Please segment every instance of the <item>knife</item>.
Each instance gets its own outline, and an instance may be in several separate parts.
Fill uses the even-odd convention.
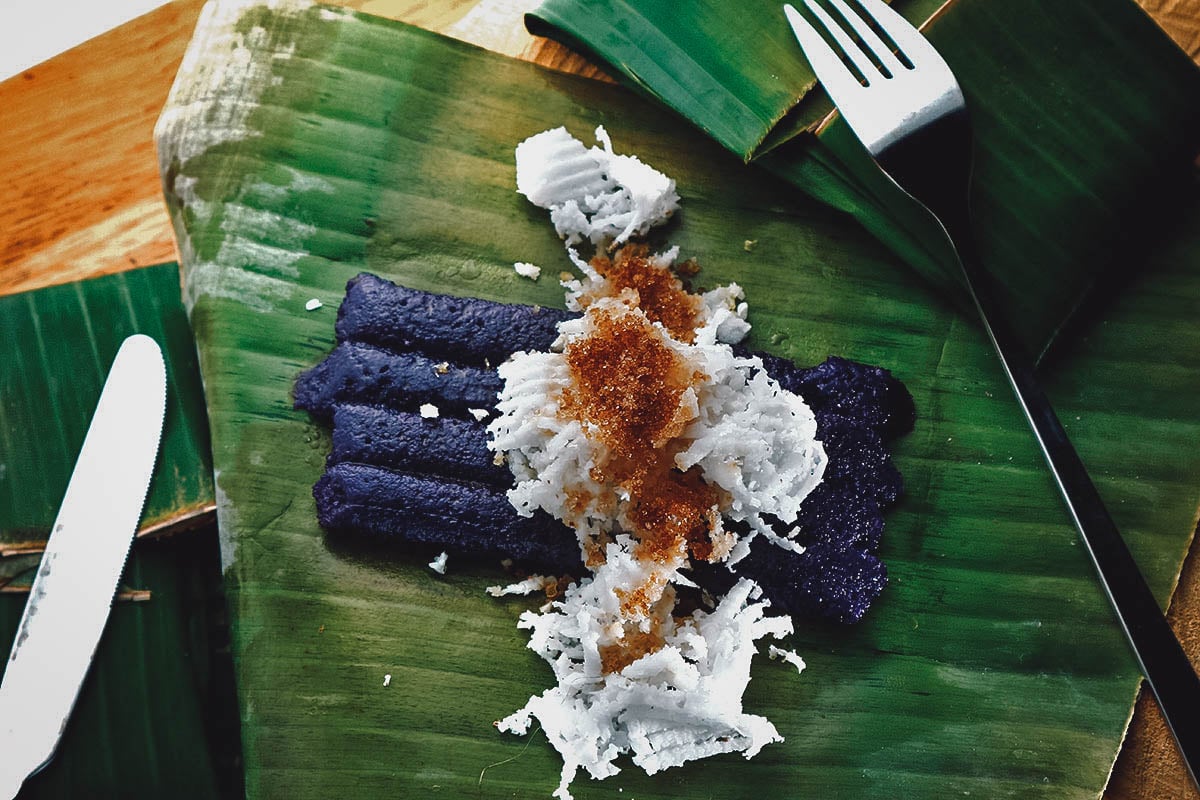
[[[166,375],[161,349],[153,339],[141,334],[128,337],[122,344],[110,370],[42,558],[0,684],[0,799],[14,798],[26,778],[43,768],[53,755],[91,663],[104,628],[141,514],[156,460],[165,411]]]

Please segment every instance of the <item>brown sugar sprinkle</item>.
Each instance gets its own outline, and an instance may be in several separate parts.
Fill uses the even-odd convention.
[[[687,361],[667,344],[662,335],[643,315],[623,308],[608,307],[589,311],[590,334],[568,344],[563,353],[573,382],[562,394],[560,407],[564,413],[593,426],[599,439],[620,459],[644,457],[680,434],[690,419],[684,418],[681,399],[685,390],[701,377]]]
[[[675,606],[676,600],[675,592],[672,586],[660,584],[657,598],[652,602],[648,600],[644,612],[649,618],[649,630],[642,631],[640,624],[627,622],[622,625],[622,637],[611,643],[598,646],[602,672],[606,674],[619,671],[644,656],[659,650],[666,644],[663,632],[663,624],[670,616],[669,610]]]
[[[599,646],[599,651],[602,672],[607,674],[617,672],[641,658],[662,648],[665,643],[659,630],[660,626],[656,625],[648,632],[637,630],[626,633],[622,639],[612,644]]]
[[[593,498],[591,492],[570,487],[564,487],[565,500],[564,504],[565,508],[569,515],[576,517],[582,515]]]
[[[583,541],[584,563],[588,569],[594,570],[606,563],[606,543],[596,538],[590,537]]]
[[[564,412],[593,426],[611,452],[608,462],[594,469],[592,477],[600,484],[611,483],[625,488],[633,500],[630,520],[639,539],[638,557],[664,563],[679,556],[684,545],[693,557],[707,560],[713,553],[709,534],[717,520],[718,492],[703,481],[695,470],[684,473],[674,468],[670,440],[678,436],[690,420],[684,416],[681,401],[684,391],[702,377],[674,350],[667,345],[660,331],[633,310],[608,307],[589,310],[590,334],[569,344],[563,352],[573,381],[559,402]]]
[[[643,585],[617,591],[622,616],[628,619],[658,619],[656,611],[669,608],[675,594],[666,582],[668,571],[690,557],[699,560],[719,559],[723,553],[713,544],[721,527],[720,508],[728,496],[703,481],[698,468],[683,472],[674,466],[674,457],[685,444],[678,438],[695,417],[694,405],[684,402],[687,390],[708,378],[672,346],[663,327],[677,340],[691,341],[702,300],[685,292],[678,278],[646,261],[645,253],[625,250],[612,262],[593,264],[616,291],[616,302],[580,299],[586,310],[584,334],[568,343],[563,352],[571,380],[559,399],[560,414],[583,422],[605,447],[605,454],[589,473],[602,490],[568,490],[568,506],[579,515],[591,504],[615,504],[619,489],[628,493],[629,501],[620,525],[634,535],[636,558],[667,568],[652,570]],[[664,646],[657,620],[649,633],[627,623],[624,638],[601,647],[601,667],[605,673],[615,672]],[[584,542],[585,559],[590,569],[604,562],[604,542],[591,538]]]
[[[624,247],[612,260],[602,257],[594,258],[591,266],[610,283],[614,297],[629,288],[638,292],[638,305],[652,322],[660,322],[676,340],[690,344],[694,339],[699,316],[703,308],[703,298],[686,291],[681,281],[671,271],[651,263],[645,246]]]
[[[666,577],[661,573],[655,573],[642,585],[632,590],[614,589],[614,593],[620,601],[621,612],[626,616],[649,616],[655,604],[661,602],[667,589]]]
[[[564,596],[567,590],[574,580],[570,575],[564,575],[554,579],[548,580],[544,588],[544,592],[547,600],[552,601],[560,597]]]
[[[651,559],[660,563],[668,562],[684,545],[691,557],[706,561],[712,557],[714,549],[710,534],[719,522],[718,494],[715,488],[705,483],[696,468],[683,473],[663,463],[668,454],[660,451],[646,467],[637,471],[625,485],[636,501],[629,515],[640,536],[636,553],[638,559]]]

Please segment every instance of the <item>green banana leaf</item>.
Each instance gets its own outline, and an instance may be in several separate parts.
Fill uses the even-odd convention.
[[[954,0],[897,4],[902,13],[914,22],[930,18],[924,31],[952,68],[966,96],[975,136],[975,170],[971,200],[985,267],[996,277],[999,304],[1034,354],[1041,355],[1097,282],[1137,258],[1137,242],[1152,234],[1160,212],[1178,199],[1178,180],[1200,148],[1200,71],[1132,0],[1014,1]],[[745,160],[754,159],[803,190],[852,214],[906,263],[939,288],[961,300],[958,269],[936,223],[881,174],[842,123],[820,124],[829,100],[818,90],[776,0],[741,3],[735,14],[727,4],[705,0],[547,0],[528,20],[530,29],[592,53]]]
[[[180,297],[179,266],[165,265],[0,298],[0,337],[7,345],[0,366],[0,545],[15,552],[0,558],[0,653],[9,651],[27,599],[27,587],[60,502],[113,357],[126,335],[145,332],[163,345],[169,377],[168,404],[159,458],[143,519],[143,531],[204,527],[186,535],[143,539],[134,546],[109,623],[54,760],[23,787],[20,798],[217,798],[240,794],[238,731],[215,531],[211,457],[194,344]]]
[[[813,130],[832,109],[829,99],[816,90],[817,78],[799,53],[790,28],[784,22],[781,1],[738,4],[737,10],[720,0],[688,0],[684,2],[631,0],[551,0],[527,17],[527,27],[536,35],[551,36],[612,66],[636,87],[693,122],[723,146],[747,161],[804,130]],[[947,0],[895,0],[893,6],[913,24],[919,25],[936,13]]]
[[[483,588],[507,578],[497,566],[454,562],[442,578],[405,550],[327,536],[317,527],[311,491],[329,448],[328,432],[290,406],[293,380],[331,350],[337,306],[348,278],[365,269],[417,288],[548,306],[563,302],[555,281],[518,278],[512,262],[533,261],[554,275],[568,264],[546,216],[514,192],[513,147],[533,132],[563,124],[580,137],[604,123],[621,151],[635,152],[677,179],[684,208],[663,235],[702,263],[701,284],[739,281],[751,302],[752,345],[811,364],[833,353],[888,367],[911,387],[920,418],[895,453],[908,487],[884,534],[891,584],[863,625],[841,628],[801,621],[792,644],[810,665],[803,675],[777,663],[756,661],[745,707],[773,718],[786,740],[749,762],[727,755],[648,778],[632,766],[604,784],[576,781],[575,797],[701,798],[1096,797],[1107,780],[1140,680],[1135,666],[1030,434],[981,333],[848,217],[745,165],[660,107],[622,89],[549,72],[400,24],[327,8],[230,4],[209,6],[156,131],[165,189],[184,259],[186,288],[208,396],[249,797],[548,797],[562,763],[543,738],[502,736],[491,726],[552,680],[514,623],[531,600],[489,598]],[[1200,197],[1193,197],[1169,247],[1143,252],[1146,266],[1045,371],[1049,389],[1160,601],[1170,596],[1200,503],[1200,410],[1192,400],[1200,375],[1193,301],[1200,293]]]
[[[0,363],[0,553],[39,550],[48,536],[112,360],[125,337],[139,331],[153,337],[165,350],[170,387],[160,455],[142,519],[142,531],[160,530],[211,515],[214,503],[207,423],[194,346],[186,314],[180,302],[178,265],[168,264],[90,281],[73,283],[0,298],[0,340],[6,343],[5,357]]]

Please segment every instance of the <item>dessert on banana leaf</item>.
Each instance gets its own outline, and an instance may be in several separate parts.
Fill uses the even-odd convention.
[[[314,488],[320,524],[333,535],[363,534],[424,547],[441,573],[450,556],[502,560],[529,577],[495,594],[551,588],[557,600],[521,616],[520,627],[532,630],[529,646],[552,666],[558,683],[497,724],[502,731],[526,732],[535,717],[565,761],[557,797],[570,798],[569,785],[581,767],[596,779],[615,774],[621,753],[650,773],[719,752],[741,752],[748,758],[781,736],[769,720],[741,710],[757,639],[790,634],[794,616],[857,622],[886,584],[886,570],[876,555],[885,513],[903,487],[886,444],[913,424],[912,397],[886,370],[833,357],[810,369],[744,348],[749,308],[736,283],[693,294],[674,268],[678,247],[656,254],[638,239],[679,209],[674,182],[632,156],[617,155],[602,128],[590,150],[560,127],[530,138],[517,147],[517,189],[549,213],[581,277],[565,280],[565,311],[419,292],[364,273],[351,281],[338,314],[336,349],[296,381],[295,402],[334,429],[326,471]],[[769,652],[802,667],[800,656],[772,645]],[[586,260],[576,247],[595,250]]]

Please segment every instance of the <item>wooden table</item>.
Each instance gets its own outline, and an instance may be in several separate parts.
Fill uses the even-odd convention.
[[[172,231],[162,198],[152,132],[202,5],[201,0],[177,0],[0,84],[0,128],[9,139],[0,156],[0,295],[177,259]],[[536,0],[332,0],[338,4],[458,36],[499,51],[561,69],[596,75],[601,73],[579,57],[554,44],[528,36],[519,25],[519,9],[537,5]],[[1104,797],[1108,800],[1200,800],[1200,793],[1191,785],[1153,701],[1143,693]],[[1170,618],[1194,663],[1200,663],[1200,544],[1193,544],[1170,609]],[[1138,0],[1192,58],[1200,62],[1200,0]]]

